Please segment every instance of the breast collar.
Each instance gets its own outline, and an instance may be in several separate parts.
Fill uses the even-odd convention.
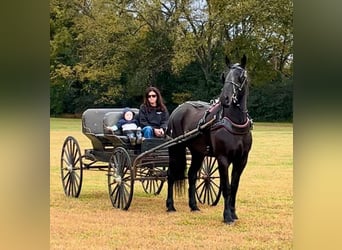
[[[244,124],[237,124],[232,121],[227,117],[223,117],[223,118],[216,122],[211,128],[212,131],[221,128],[223,128],[230,132],[230,133],[235,134],[241,135],[249,133],[250,129],[251,131],[252,124],[250,119],[248,117],[247,120]]]

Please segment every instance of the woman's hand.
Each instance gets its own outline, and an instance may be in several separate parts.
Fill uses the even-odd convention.
[[[164,130],[161,128],[157,129],[159,128],[155,128],[154,130],[154,134],[158,137],[163,137],[164,135]]]

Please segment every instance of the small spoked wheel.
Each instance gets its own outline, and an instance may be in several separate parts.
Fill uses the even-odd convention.
[[[75,138],[69,135],[65,140],[62,148],[61,159],[61,175],[63,188],[66,196],[79,197],[82,185],[83,167],[82,158],[79,144]]]
[[[112,203],[113,207],[125,210],[129,208],[133,196],[134,182],[134,175],[131,160],[126,148],[119,147],[114,149],[109,161],[108,174],[108,186],[110,199]]]
[[[218,203],[221,194],[220,183],[219,173],[216,158],[212,157],[206,156],[202,162],[202,166],[199,172],[196,184],[196,194],[197,198],[200,203],[214,206]]]
[[[160,194],[161,191],[163,187],[163,185],[166,179],[165,176],[166,172],[164,169],[160,169],[156,167],[152,168],[143,168],[141,172],[142,177],[142,181],[141,181],[143,189],[147,193],[156,195]]]

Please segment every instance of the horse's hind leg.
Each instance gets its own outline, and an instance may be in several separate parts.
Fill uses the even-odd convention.
[[[197,175],[198,171],[200,168],[204,158],[204,155],[196,153],[192,153],[192,159],[190,167],[188,173],[188,178],[189,188],[188,192],[189,198],[189,206],[191,209],[191,211],[196,211],[200,210],[197,205],[196,198],[195,199],[196,185]]]
[[[171,212],[176,211],[175,206],[174,208],[173,191],[173,186],[174,182],[172,178],[168,177],[168,183],[167,194],[167,198],[166,202],[167,212]]]
[[[177,211],[176,210],[174,206],[173,192],[174,180],[174,176],[173,172],[171,168],[174,166],[176,166],[177,162],[176,153],[177,153],[176,148],[172,147],[170,147],[169,150],[169,161],[168,174],[167,183],[168,181],[167,196],[166,202],[167,212]]]

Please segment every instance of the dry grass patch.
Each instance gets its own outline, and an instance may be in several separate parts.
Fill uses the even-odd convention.
[[[253,144],[248,165],[242,176],[237,199],[237,211],[240,218],[233,226],[226,225],[222,222],[223,202],[221,198],[217,206],[211,207],[200,204],[201,212],[190,212],[187,196],[175,198],[176,213],[166,213],[165,201],[166,197],[166,183],[160,195],[156,196],[145,194],[140,183],[136,181],[132,203],[128,211],[123,211],[113,208],[109,199],[106,172],[90,170],[84,170],[82,190],[79,199],[69,198],[64,195],[60,177],[60,158],[61,148],[65,138],[70,135],[74,136],[79,142],[82,152],[87,148],[91,148],[91,143],[81,132],[81,121],[76,119],[51,119],[50,158],[50,249],[57,249],[233,249],[291,249],[293,237],[293,194],[292,179],[293,175],[292,148],[292,124],[256,124],[253,134]]]

